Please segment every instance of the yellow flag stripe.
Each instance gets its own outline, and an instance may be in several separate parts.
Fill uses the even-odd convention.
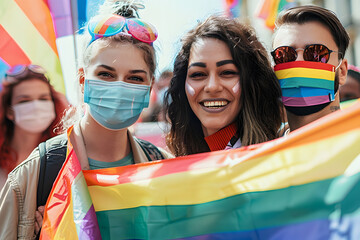
[[[331,81],[334,81],[335,77],[335,72],[331,72],[326,70],[317,69],[301,68],[290,68],[292,69],[279,70],[275,72],[277,77],[280,79],[292,78],[297,77],[311,78],[318,79],[323,79]]]
[[[283,150],[270,155],[260,157],[236,164],[237,160],[233,159],[235,165],[229,165],[219,168],[195,170],[168,175],[152,179],[106,187],[94,186],[89,187],[90,194],[96,211],[100,211],[131,208],[140,206],[167,205],[179,205],[200,204],[206,202],[213,201],[248,192],[274,190],[331,178],[344,174],[352,162],[360,153],[354,149],[360,149],[360,128],[340,135],[309,144]],[[179,183],[180,178],[182,183],[173,188],[175,182]],[[360,165],[353,171],[360,171]],[[338,160],[341,155],[341,161]]]

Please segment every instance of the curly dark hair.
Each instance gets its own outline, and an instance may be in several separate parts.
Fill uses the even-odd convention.
[[[174,74],[168,92],[166,96],[165,105],[167,116],[171,124],[171,128],[166,140],[168,146],[173,153],[178,156],[210,151],[204,139],[201,123],[190,107],[188,100],[185,93],[185,83],[192,44],[201,39],[208,38],[213,38],[223,41],[229,48],[235,64],[239,71],[240,78],[241,98],[242,107],[236,120],[241,140],[243,146],[247,145],[261,143],[276,138],[279,127],[281,123],[282,115],[281,111],[282,105],[280,101],[281,91],[278,81],[271,66],[267,51],[259,41],[253,29],[236,19],[230,19],[220,16],[211,16],[192,30],[186,34],[182,41],[182,47],[175,60],[174,67]]]

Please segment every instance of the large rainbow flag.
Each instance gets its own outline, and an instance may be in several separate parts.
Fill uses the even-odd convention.
[[[286,137],[262,144],[231,150],[200,154],[143,164],[100,170],[81,171],[75,154],[69,145],[69,155],[56,181],[47,203],[41,239],[99,239],[99,229],[103,239],[360,239],[360,101],[349,107],[327,116],[292,133]]]
[[[43,66],[47,71],[51,81],[56,90],[65,93],[64,83],[58,54],[55,42],[56,38],[54,30],[52,18],[48,7],[44,0],[0,0],[0,79],[4,76],[5,71],[16,64],[37,64]]]

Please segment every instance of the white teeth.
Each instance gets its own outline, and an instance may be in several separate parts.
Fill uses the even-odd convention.
[[[206,101],[202,103],[204,104],[203,105],[206,107],[215,107],[217,108],[226,106],[229,103],[226,101]]]

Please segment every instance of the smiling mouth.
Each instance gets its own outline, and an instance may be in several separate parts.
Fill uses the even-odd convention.
[[[207,108],[215,109],[224,107],[228,105],[229,103],[229,101],[204,101],[199,103],[201,104],[201,105]]]

